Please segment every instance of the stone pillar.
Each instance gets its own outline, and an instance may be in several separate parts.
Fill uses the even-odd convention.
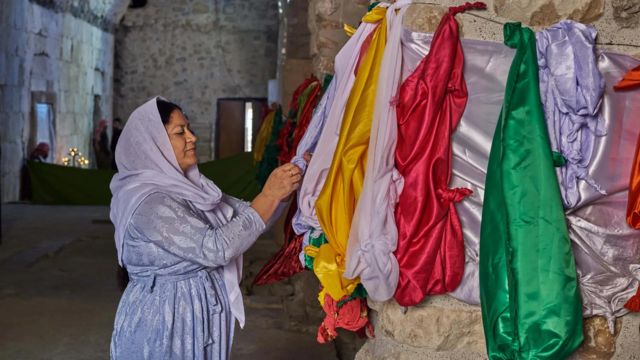
[[[480,308],[462,303],[448,296],[428,297],[417,306],[406,309],[400,307],[392,300],[385,303],[371,303],[373,320],[376,330],[376,337],[367,341],[355,358],[359,360],[382,359],[396,360],[423,359],[487,359]],[[519,21],[538,30],[565,18],[594,24],[598,30],[598,48],[640,57],[640,2],[632,0],[486,0],[488,11],[465,13],[457,16],[463,37],[501,42],[503,38],[502,30],[504,22]],[[585,320],[585,340],[582,346],[570,359],[635,359],[640,353],[640,314],[630,314],[618,319],[615,333],[611,334],[604,318],[596,316]],[[332,68],[332,58],[346,40],[337,30],[341,25],[340,10],[347,6],[356,6],[354,1],[348,2],[314,0],[311,4],[309,23],[312,30],[312,51],[315,72],[327,71]],[[413,31],[434,32],[447,6],[458,5],[463,1],[451,0],[428,0],[429,4],[413,4],[406,14],[403,25]]]

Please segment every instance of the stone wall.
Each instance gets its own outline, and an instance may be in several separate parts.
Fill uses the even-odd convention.
[[[56,135],[55,159],[58,163],[70,145],[78,147],[81,152],[89,155],[94,117],[111,119],[114,35],[112,31],[129,1],[123,0],[102,0],[83,4],[69,0],[44,1],[4,0],[0,9],[0,112],[1,190],[0,202],[17,201],[20,193],[20,174],[26,154],[31,150],[29,140],[32,112],[32,96],[34,92],[46,93],[54,108]],[[94,101],[99,107],[98,114],[94,114]]]
[[[446,295],[426,298],[423,303],[409,309],[401,308],[392,300],[385,303],[369,303],[372,308],[372,320],[376,328],[376,338],[368,340],[355,357],[360,360],[381,359],[484,359],[486,355],[480,308],[462,303]],[[636,0],[484,0],[488,7],[487,11],[460,14],[456,17],[461,24],[463,37],[503,42],[502,25],[509,21],[520,21],[536,30],[566,18],[594,24],[599,31],[598,48],[623,53],[640,58],[640,2]],[[333,58],[347,40],[342,30],[343,23],[357,25],[360,17],[366,10],[367,1],[353,0],[311,0],[309,7],[309,26],[311,30],[311,49],[314,73],[319,74],[333,71]],[[640,314],[630,314],[618,319],[615,334],[610,333],[603,317],[585,318],[585,342],[571,359],[636,359],[640,354]],[[405,27],[415,31],[433,32],[447,6],[463,4],[464,0],[417,0],[406,13]]]
[[[222,97],[267,97],[267,81],[275,77],[277,53],[278,13],[276,1],[250,0],[153,0],[141,9],[128,9],[116,33],[116,49],[114,114],[126,120],[132,111],[152,96],[162,95],[182,106],[187,113],[198,138],[198,151],[201,162],[213,158],[216,111],[216,100]]]

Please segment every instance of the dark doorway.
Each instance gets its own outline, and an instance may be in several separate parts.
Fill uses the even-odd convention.
[[[255,136],[261,124],[267,105],[267,98],[220,98],[217,102],[217,115],[215,131],[215,158],[223,158],[242,153],[252,151],[255,140]]]

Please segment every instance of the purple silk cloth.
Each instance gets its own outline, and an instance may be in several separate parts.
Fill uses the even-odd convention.
[[[604,52],[597,55],[597,66],[606,84],[601,112],[603,127],[609,130],[607,135],[595,138],[593,154],[588,169],[593,178],[609,195],[603,195],[584,182],[579,184],[580,199],[574,208],[566,210],[569,234],[572,241],[583,302],[583,316],[603,315],[612,327],[615,319],[629,312],[622,306],[635,292],[640,282],[640,233],[626,225],[625,218],[629,176],[640,127],[640,91],[613,92],[612,86],[631,68],[640,65],[640,61],[624,55]],[[462,225],[465,244],[465,272],[460,286],[449,295],[467,303],[479,304],[478,264],[480,225],[484,195],[484,183],[491,142],[503,99],[508,69],[513,57],[513,50],[497,42],[462,39],[462,45],[465,56],[464,74],[469,94],[467,106],[453,138],[453,166],[452,187],[466,187],[473,190],[473,194],[464,201],[456,205]],[[402,37],[403,61],[403,79],[409,75],[429,49],[433,35],[404,30]]]
[[[124,235],[134,212],[146,197],[157,192],[162,193],[182,199],[204,213],[212,223],[229,223],[233,214],[233,208],[221,200],[222,192],[214,183],[202,175],[196,165],[184,172],[180,169],[165,129],[162,123],[154,97],[136,109],[131,115],[119,139],[115,154],[116,162],[119,172],[111,179],[110,188],[113,195],[111,203],[110,217],[115,227],[115,238],[118,261],[122,266]],[[223,276],[232,313],[242,328],[245,319],[242,295],[239,286],[242,269],[242,254],[223,267]]]
[[[597,33],[595,27],[568,20],[564,20],[536,34],[540,89],[552,150],[563,155],[566,160],[566,164],[557,168],[560,188],[565,208],[574,208],[580,200],[580,193],[577,182],[581,179],[603,195],[607,195],[589,174],[588,168],[593,154],[596,136],[601,136],[606,133],[600,111],[604,89],[604,80],[598,69],[595,51],[595,40]]]
[[[305,175],[298,193],[298,210],[293,219],[292,226],[297,234],[320,228],[315,209],[315,203],[324,184],[334,155],[338,140],[345,107],[355,79],[355,73],[362,46],[368,36],[379,24],[362,22],[355,33],[342,48],[335,57],[335,79],[331,82],[335,82],[335,95],[328,111],[323,128],[316,145],[319,150],[315,152],[307,166]]]

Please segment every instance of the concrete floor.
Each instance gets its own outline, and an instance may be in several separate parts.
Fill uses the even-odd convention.
[[[108,219],[108,207],[81,207],[10,204],[1,206],[2,222],[0,252],[0,359],[107,359],[114,316],[120,295],[116,280],[116,265],[112,226]],[[274,296],[256,295],[246,297],[247,324],[244,330],[236,332],[233,350],[233,359],[296,359],[302,356],[305,360],[337,359],[335,346],[317,344],[312,329],[318,324],[305,324],[301,327],[292,327],[282,306],[282,299]],[[267,233],[257,242],[256,249],[277,247]]]

